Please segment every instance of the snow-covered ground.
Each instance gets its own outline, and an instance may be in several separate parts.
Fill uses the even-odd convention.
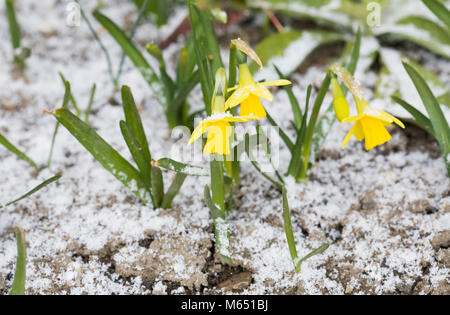
[[[62,172],[63,178],[28,199],[0,211],[0,293],[6,293],[11,285],[17,249],[12,228],[20,225],[25,231],[28,244],[27,293],[78,294],[168,294],[234,292],[259,294],[270,293],[317,294],[450,293],[450,184],[437,142],[417,129],[400,130],[392,128],[393,140],[378,149],[366,153],[360,143],[352,141],[344,151],[339,147],[350,125],[335,124],[306,185],[287,180],[295,238],[301,256],[326,241],[332,244],[328,250],[304,263],[300,274],[294,273],[284,233],[280,194],[249,165],[242,168],[242,187],[236,194],[234,211],[228,216],[232,231],[232,253],[237,267],[224,267],[214,255],[213,230],[210,213],[203,200],[203,189],[209,178],[188,178],[172,209],[155,211],[144,206],[125,188],[100,166],[63,127],[58,132],[52,166],[36,175],[28,165],[0,146],[0,203],[19,195],[55,173]],[[12,53],[5,19],[0,19],[0,132],[22,149],[42,166],[46,165],[55,121],[51,116],[42,114],[42,109],[53,109],[61,106],[64,89],[57,72],[62,72],[72,85],[72,90],[81,108],[87,104],[92,83],[98,84],[90,122],[102,136],[125,156],[129,156],[118,126],[123,114],[120,106],[115,105],[121,96],[113,89],[104,56],[85,24],[72,28],[66,25],[66,2],[20,0],[17,5],[18,17],[25,37],[23,44],[33,50],[23,77],[11,68]],[[170,151],[188,144],[171,136],[159,105],[154,100],[150,90],[136,69],[127,60],[120,83],[129,85],[143,109],[141,113],[154,158],[170,157]],[[147,23],[137,30],[138,42],[159,41],[167,36],[177,25],[186,12],[180,8],[175,11],[166,27],[159,30]],[[121,25],[130,25],[137,15],[132,1],[109,1],[103,12]],[[291,115],[287,94],[281,90],[275,93],[275,102],[264,104],[276,120],[288,129]],[[306,73],[293,75],[295,94],[303,101],[308,83],[317,84],[323,77],[323,68],[311,67]],[[441,78],[449,86],[449,62],[423,51],[425,66],[431,70],[439,69]],[[111,54],[115,65],[120,60],[121,50],[104,31],[101,36]],[[282,145],[280,155],[281,171],[289,163],[288,150]],[[169,46],[165,53],[167,60],[172,60],[182,42]],[[377,76],[369,73],[365,83],[368,96]],[[97,2],[82,1],[88,13]],[[165,177],[168,181],[173,174],[166,173]]]

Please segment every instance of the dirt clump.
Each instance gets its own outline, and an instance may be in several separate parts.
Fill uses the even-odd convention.
[[[441,248],[446,249],[450,247],[450,230],[445,230],[447,231],[444,231],[435,236],[431,241],[431,246],[432,244],[433,249],[437,250]]]
[[[434,208],[432,206],[428,200],[424,199],[420,199],[409,203],[408,206],[408,210],[413,213],[417,214],[421,214],[428,213],[432,212]]]
[[[226,291],[230,291],[236,293],[242,292],[245,289],[249,287],[252,281],[252,274],[249,272],[244,271],[244,272],[239,273],[231,276],[229,279],[222,282],[216,287],[219,289],[223,289]]]

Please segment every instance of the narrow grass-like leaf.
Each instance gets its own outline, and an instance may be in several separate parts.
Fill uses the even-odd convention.
[[[434,130],[430,120],[423,114],[413,106],[402,99],[398,97],[394,96],[392,96],[392,98],[396,103],[400,105],[412,115],[419,126],[420,126],[429,133],[434,136]]]
[[[280,133],[280,136],[283,141],[286,145],[290,152],[292,153],[294,149],[294,144],[287,134],[284,131],[276,122],[267,111],[267,118],[270,124],[278,129]]]
[[[228,81],[228,87],[231,88],[235,86],[237,81],[237,50],[236,46],[232,43],[230,46],[229,64]],[[230,96],[233,92],[231,91],[229,92],[228,92],[227,96]]]
[[[56,181],[62,177],[61,173],[46,180],[28,192],[20,197],[16,199],[5,204],[4,206],[0,205],[0,208],[6,207],[13,204],[18,202],[24,199],[37,192],[43,188]]]
[[[447,28],[436,22],[425,17],[414,15],[409,15],[399,20],[393,25],[386,25],[386,27],[381,28],[381,32],[377,32],[377,29],[375,28],[376,35],[393,34],[404,38],[428,49],[435,53],[450,59],[450,33]]]
[[[5,0],[6,14],[8,19],[10,35],[13,48],[14,49],[19,49],[21,45],[21,33],[20,28],[18,24],[15,11],[14,0]]]
[[[293,93],[292,87],[289,85],[285,85],[284,88],[288,95],[290,101],[293,114],[294,117],[294,121],[296,129],[300,129],[303,116],[302,113],[300,106],[297,99]],[[281,72],[276,65],[274,67],[280,79],[282,79],[286,78]]]
[[[91,89],[91,91],[88,103],[85,114],[85,122],[88,123],[89,123],[89,117],[91,113],[95,94],[96,92],[96,84],[94,83]]]
[[[152,194],[154,199],[155,207],[157,208],[161,206],[161,203],[164,197],[164,185],[162,173],[161,169],[155,166],[151,168],[151,180]]]
[[[328,72],[324,80],[323,80],[321,88],[320,88],[313,107],[309,121],[306,131],[304,141],[302,148],[302,161],[303,165],[298,176],[297,175],[297,180],[306,179],[309,166],[310,155],[312,142],[317,120],[323,101],[328,90],[331,82],[331,76]]]
[[[328,249],[330,245],[329,243],[323,243],[323,244],[302,258],[296,260],[295,263],[296,269],[297,267],[300,273],[301,270],[301,266],[303,262],[312,257],[322,253]]]
[[[72,98],[70,83],[69,82],[65,80],[64,76],[60,73],[60,76],[62,80],[65,87],[65,91],[63,99],[62,108],[68,108],[68,105]],[[56,138],[60,125],[61,124],[57,121],[55,125],[55,127],[52,138],[49,153],[49,155],[47,163],[47,165],[48,169],[51,165]]]
[[[309,85],[307,91],[305,110],[304,115],[300,124],[301,128],[298,133],[297,138],[289,165],[288,170],[288,174],[296,178],[297,178],[301,170],[301,168],[305,166],[302,162],[302,150],[306,133],[307,116],[309,111],[309,106],[312,89],[312,85]]]
[[[426,82],[414,68],[404,61],[403,65],[408,73],[416,88],[428,113],[432,125],[434,130],[434,134],[440,145],[449,175],[450,177],[450,128],[443,113],[439,103],[433,94]]]
[[[124,139],[134,160],[136,163],[146,186],[147,190],[149,190],[152,195],[153,206],[157,204],[151,191],[152,186],[151,181],[151,163],[148,162],[139,143],[130,126],[124,121],[120,121],[120,128]]]
[[[26,246],[26,242],[24,232],[21,228],[17,227],[15,232],[16,236],[17,244],[17,251],[16,268],[13,282],[11,290],[9,295],[25,295],[26,275],[26,267],[27,259]]]
[[[163,100],[160,104],[165,104],[165,102],[161,95],[161,90],[162,86],[156,73],[141,53],[136,47],[133,43],[123,31],[110,19],[98,11],[94,11],[93,15],[100,24],[105,28],[121,47],[124,53],[129,57],[132,62],[138,69],[155,94],[159,100]]]
[[[445,24],[448,28],[450,31],[450,12],[447,8],[447,7],[437,0],[422,0],[425,5]]]
[[[268,180],[276,187],[281,190],[283,186],[283,183],[269,175],[268,173],[263,171],[262,168],[256,158],[253,156],[251,144],[256,145],[258,144],[258,135],[254,135],[250,136],[249,134],[245,134],[243,143],[245,148],[244,151],[247,155],[248,156],[250,161],[256,170],[264,177]]]
[[[115,87],[117,87],[118,83],[115,79],[112,66],[111,58],[108,51],[104,45],[96,31],[94,29],[92,25],[86,15],[79,2],[79,0],[75,0],[75,1],[80,7],[81,16],[88,26],[89,29],[92,34],[102,50],[104,54],[107,61],[108,69],[111,79],[112,80]]]
[[[223,67],[223,63],[221,57],[217,38],[215,34],[215,30],[212,17],[209,11],[207,10],[203,12],[190,0],[188,0],[189,15],[192,31],[193,44],[200,76],[200,80],[202,88],[203,96],[207,114],[211,115],[211,108],[210,103],[213,95],[215,74],[220,67]]]
[[[148,17],[152,18],[152,21],[156,23],[159,26],[166,25],[169,14],[169,7],[173,2],[169,0],[151,0],[149,6],[145,8],[145,12]],[[145,4],[144,0],[132,0],[141,11]]]
[[[270,148],[270,141],[266,134],[264,132],[259,123],[256,127],[258,139],[258,143],[262,145],[268,158],[275,173],[277,177],[278,181],[284,184],[284,180],[278,171],[273,162],[272,156]]]
[[[10,36],[13,49],[14,53],[14,62],[23,70],[25,66],[25,60],[29,55],[31,51],[27,48],[21,47],[21,32],[19,24],[18,24],[16,16],[14,0],[5,0],[6,14],[8,20]]]
[[[230,232],[228,222],[226,221],[225,212],[221,210],[215,202],[213,202],[211,195],[210,190],[208,185],[206,185],[204,190],[204,194],[205,202],[210,209],[215,229],[215,233],[216,247],[224,262],[230,265],[234,265],[231,259],[230,246]]]
[[[165,169],[190,176],[208,176],[211,174],[210,173],[209,169],[199,166],[195,166],[175,161],[171,159],[167,158],[163,158],[157,161],[156,160],[156,165]]]
[[[130,32],[129,39],[131,40],[134,36],[138,26],[146,11],[149,5],[150,1],[151,0],[145,0],[145,1],[142,5],[139,11],[138,16],[134,23]],[[117,74],[115,78],[115,82],[118,82],[122,72],[123,66],[125,59],[125,54],[123,51],[121,58]]]
[[[176,173],[171,185],[170,186],[168,190],[165,194],[161,203],[161,208],[166,209],[171,207],[173,200],[180,190],[187,176],[186,174],[178,173]]]
[[[145,133],[140,115],[135,103],[131,90],[128,86],[122,86],[122,99],[124,112],[125,116],[125,120],[128,126],[130,126],[131,130],[137,139],[140,146],[148,164],[152,161],[148,141]]]
[[[440,104],[442,104],[448,107],[449,109],[450,107],[450,92],[448,92],[443,95],[442,95],[437,98]]]
[[[66,109],[61,108],[56,110],[53,114],[58,121],[87,149],[100,164],[135,194],[139,198],[146,204],[151,204],[151,199],[150,194],[147,189],[144,181],[138,170],[134,167],[126,160],[90,127],[76,116]]]
[[[0,135],[0,144],[1,144],[7,149],[11,152],[15,154],[16,156],[30,164],[38,173],[39,171],[39,166],[30,158],[24,153],[21,151],[4,137],[1,133]]]
[[[289,205],[288,201],[286,188],[283,186],[281,190],[282,191],[283,209],[283,215],[284,227],[287,241],[292,261],[293,261],[295,272],[298,273],[300,272],[300,265],[297,263],[298,255],[296,247],[295,238],[293,232],[291,218]]]
[[[65,87],[65,90],[68,91],[68,96],[73,106],[78,117],[82,116],[81,115],[81,112],[78,106],[75,98],[72,93],[71,89],[71,85],[70,82],[65,79],[64,75],[60,72],[59,74],[62,81]]]
[[[169,105],[167,116],[173,115],[172,121],[176,122],[171,124],[169,118],[169,127],[173,128],[181,124],[182,124],[191,128],[193,127],[187,114],[190,108],[184,108],[183,105],[185,105],[187,97],[200,81],[200,74],[198,70],[190,76],[186,82],[178,83],[180,84],[176,87],[176,91],[172,101]]]

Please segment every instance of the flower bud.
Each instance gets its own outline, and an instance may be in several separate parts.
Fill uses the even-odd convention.
[[[345,98],[341,88],[336,78],[332,78],[331,82],[332,86],[333,101],[333,105],[337,119],[341,122],[345,118],[349,117],[350,114],[349,105],[346,99]]]
[[[161,67],[165,67],[165,63],[164,61],[162,52],[160,48],[154,43],[148,43],[146,46],[146,50],[156,59],[157,59],[160,64]]]
[[[222,67],[217,70],[215,78],[215,85],[213,97],[212,102],[212,114],[221,113],[225,112],[225,97],[227,90],[227,80],[226,73],[225,69]]]

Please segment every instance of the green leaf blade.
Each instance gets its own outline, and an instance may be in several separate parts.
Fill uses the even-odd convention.
[[[136,106],[131,90],[128,86],[122,86],[122,96],[123,108],[125,116],[125,120],[127,124],[131,129],[139,144],[146,160],[149,165],[152,159],[151,157],[148,140],[147,139],[139,112]]]
[[[25,161],[29,164],[38,172],[40,170],[38,165],[30,158],[24,153],[21,151],[4,137],[1,133],[0,136],[0,144],[1,144],[7,149],[11,152],[13,153],[19,158]]]
[[[16,268],[13,282],[11,290],[9,295],[25,295],[26,275],[26,263],[27,257],[25,236],[23,230],[20,228],[16,228],[17,251]]]
[[[405,62],[404,61],[403,65],[414,84],[428,113],[432,125],[434,130],[434,134],[440,145],[445,162],[450,176],[450,128],[438,101],[433,94],[429,86],[423,78],[412,66]]]
[[[161,204],[161,208],[166,209],[171,207],[172,205],[173,200],[180,190],[184,182],[187,177],[187,175],[180,173],[176,173],[175,177],[172,182],[168,190],[165,194],[162,200]]]
[[[423,3],[441,20],[447,27],[450,31],[450,11],[440,2],[436,0],[422,0]]]
[[[167,158],[163,158],[156,161],[156,165],[165,169],[172,171],[190,176],[210,176],[210,172],[209,169],[200,166],[196,166],[183,163]]]
[[[392,95],[392,99],[410,113],[414,118],[417,123],[425,130],[429,133],[434,136],[434,130],[430,120],[418,110],[410,104],[398,97]]]
[[[5,204],[5,207],[11,205],[20,201],[26,198],[42,189],[52,183],[60,179],[63,176],[60,174],[58,174],[46,180],[28,192],[20,197],[16,199]],[[0,205],[0,208],[4,207]]]
[[[103,26],[116,41],[121,47],[125,54],[129,57],[132,62],[138,69],[157,97],[161,99],[162,95],[161,94],[162,86],[156,73],[141,53],[125,33],[110,19],[98,11],[94,11],[93,15],[98,22]],[[166,102],[160,102],[163,104]]]
[[[115,177],[133,192],[140,200],[146,204],[150,204],[151,200],[150,194],[146,187],[145,183],[138,170],[135,168],[104,140],[88,125],[66,109],[60,108],[53,113],[55,117],[85,148],[99,163]]]

